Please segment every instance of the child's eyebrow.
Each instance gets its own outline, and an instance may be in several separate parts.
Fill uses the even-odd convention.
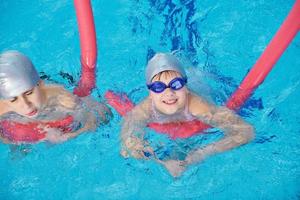
[[[11,102],[12,102],[16,101],[18,97],[12,97],[12,98],[8,100]]]

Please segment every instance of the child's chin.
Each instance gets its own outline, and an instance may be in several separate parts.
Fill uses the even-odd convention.
[[[173,115],[177,113],[178,109],[165,109],[161,111],[163,114],[168,115]]]

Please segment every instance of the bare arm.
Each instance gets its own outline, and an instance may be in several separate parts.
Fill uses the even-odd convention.
[[[49,134],[48,139],[52,142],[62,142],[69,139],[76,137],[80,134],[87,131],[94,131],[98,126],[103,124],[107,124],[112,117],[111,110],[104,104],[95,100],[91,96],[80,98],[80,99],[67,91],[59,91],[60,93],[58,97],[57,96],[59,105],[66,109],[74,111],[74,115],[73,116],[75,121],[81,122],[84,126],[79,129],[75,131],[64,134]]]
[[[74,138],[78,136],[80,134],[87,131],[94,130],[96,127],[96,120],[95,116],[91,113],[87,113],[87,121],[82,128],[73,132],[69,132],[64,134],[63,135],[60,131],[56,133],[58,134],[53,134],[53,132],[46,131],[48,132],[48,133],[46,137],[46,141],[47,140],[53,143],[58,143],[63,142],[72,138]],[[57,131],[59,130],[54,130]]]
[[[102,125],[103,124],[107,124],[113,116],[111,111],[109,107],[105,104],[103,102],[99,102],[94,99],[90,96],[86,96],[88,97],[84,97],[80,98],[84,103],[89,111],[90,112],[94,114],[97,119],[98,124]]]
[[[68,138],[72,138],[75,137],[81,133],[87,131],[91,131],[95,130],[98,126],[103,124],[107,124],[112,117],[112,115],[111,110],[104,104],[96,101],[89,96],[87,97],[81,98],[90,109],[84,110],[80,113],[86,117],[86,122],[83,127],[76,131],[71,133],[65,134]]]
[[[133,108],[133,110],[128,113],[124,118],[121,131],[121,140],[123,148],[122,147],[121,153],[124,157],[128,157],[128,153],[129,154],[136,158],[140,158],[144,157],[143,153],[144,149],[146,151],[151,151],[150,148],[146,147],[147,145],[145,141],[144,140],[144,133],[145,135],[144,129],[147,125],[147,122],[150,117],[150,107],[151,103],[150,99],[145,99],[143,102]]]
[[[146,126],[146,122],[149,118],[149,110],[148,108],[149,102],[148,98],[141,103],[133,108],[124,118],[124,120],[122,126],[121,134],[121,138],[123,141],[129,137],[134,136],[136,136],[142,139],[143,139],[144,132],[143,128]]]
[[[254,129],[251,125],[247,123],[240,117],[232,111],[225,107],[219,107],[209,104],[201,98],[194,95],[191,95],[189,104],[191,113],[196,116],[201,120],[206,123],[214,127],[218,128],[224,132],[224,137],[220,140],[216,142],[210,144],[204,147],[197,149],[189,154],[186,159],[187,164],[191,164],[196,163],[202,160],[206,157],[213,154],[223,152],[244,144],[248,142],[254,138]]]
[[[58,100],[59,105],[65,108],[70,109],[74,109],[77,103],[78,104],[79,103],[78,99],[79,97],[76,96],[63,88],[63,87],[55,85],[49,85],[51,86],[46,86],[45,85],[47,98],[49,98],[53,96],[56,96]],[[109,107],[102,103],[95,100],[90,96],[85,96],[87,97],[82,97],[80,98],[82,102],[87,106],[87,110],[94,113],[99,116],[99,118],[100,122],[104,124],[108,123],[112,116],[112,113]]]
[[[225,136],[220,140],[197,149],[189,153],[185,159],[186,160],[168,160],[160,163],[164,165],[168,170],[173,177],[180,176],[187,166],[204,160],[207,156],[229,150],[236,147],[246,143],[251,140],[254,136],[254,132],[253,127],[244,121],[237,115],[232,111],[225,107],[219,107],[212,105],[208,103],[200,97],[190,94],[189,99],[189,106],[190,112],[200,120],[214,127],[218,128],[223,131]]]
[[[51,98],[54,98],[58,101],[54,102],[57,103],[57,106],[60,106],[65,109],[69,109],[71,110],[75,109],[76,103],[76,97],[71,93],[59,85],[45,85],[43,82],[41,85],[42,90],[44,93],[46,99],[44,100],[48,103]],[[73,138],[77,136],[84,131],[88,130],[86,123],[85,126],[76,131],[67,133],[68,134],[63,134],[60,130],[56,129],[50,130],[53,128],[50,128],[44,127],[47,133],[46,140],[51,141],[49,142],[57,143],[65,141],[71,138]]]

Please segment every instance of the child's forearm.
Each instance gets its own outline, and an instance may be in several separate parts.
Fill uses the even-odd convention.
[[[91,130],[95,130],[97,126],[97,121],[96,117],[93,113],[89,112],[87,112],[86,115],[87,119],[86,122],[83,127],[76,131],[71,134],[75,136],[83,132]]]
[[[145,134],[145,130],[144,130],[147,125],[148,116],[149,114],[140,107],[138,107],[134,110],[132,111],[127,114],[124,118],[124,120],[122,126],[121,134],[121,138],[123,142],[128,138],[133,137],[143,140],[144,134]]]
[[[136,122],[136,121],[126,118],[125,117],[123,124],[121,132],[121,140],[124,142],[129,138],[133,137],[138,138],[142,140],[143,140],[144,132],[143,128],[139,126],[141,125],[137,123]]]
[[[241,130],[234,130],[238,133],[233,134],[231,133],[227,133],[225,137],[218,141],[208,145],[202,148],[200,148],[192,152],[187,156],[186,161],[188,165],[196,163],[201,161],[207,157],[214,154],[223,152],[234,148],[247,143],[248,142],[254,137],[254,132],[252,126],[247,126],[249,127],[244,128]]]
[[[140,104],[138,105],[132,110],[128,113],[126,115],[123,120],[122,128],[120,136],[121,142],[122,143],[121,154],[126,158],[129,154],[130,155],[136,158],[145,158],[145,156],[144,152],[152,152],[152,150],[144,139],[145,129],[146,126],[150,116],[149,109],[149,100],[145,100]]]
[[[148,153],[153,154],[153,151],[146,141],[144,140],[144,136],[145,132],[144,129],[146,126],[146,122],[137,116],[135,115],[130,115],[133,113],[129,113],[124,119],[120,137],[122,145],[121,152],[121,156],[126,157],[131,156],[138,159],[139,159],[147,158],[148,157],[144,154],[148,152]]]
[[[67,139],[75,138],[76,137],[80,134],[84,132],[94,130],[96,127],[96,117],[91,113],[87,113],[87,120],[83,127],[73,132],[67,133],[63,135],[63,137],[67,137]]]
[[[86,96],[88,97],[82,97],[80,98],[88,108],[95,113],[100,122],[100,124],[107,124],[113,116],[110,108],[102,102],[99,102],[94,99],[90,96]]]
[[[188,164],[196,163],[202,160],[206,157],[213,154],[229,150],[235,147],[239,146],[248,142],[254,138],[254,131],[253,127],[249,124],[242,120],[242,118],[237,115],[232,111],[225,107],[216,107],[212,105],[207,105],[203,108],[206,108],[206,112],[198,112],[199,119],[208,124],[216,128],[218,128],[224,132],[225,137],[218,141],[196,150],[192,152],[187,156],[187,160]]]
[[[150,118],[150,111],[151,103],[150,99],[146,98],[145,100],[136,106],[128,113],[126,115],[124,118],[123,126],[122,127],[122,131],[121,135],[124,137],[134,136],[136,137],[143,138],[144,134],[144,129],[147,125],[148,122]]]

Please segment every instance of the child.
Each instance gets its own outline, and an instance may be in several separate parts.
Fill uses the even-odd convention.
[[[29,58],[17,51],[6,51],[0,55],[0,138],[5,143],[32,143],[42,141],[61,142],[74,137],[83,132],[88,130],[92,130],[96,128],[98,124],[107,123],[111,114],[110,109],[103,104],[96,102],[89,97],[80,98],[72,94],[60,86],[54,85],[46,85],[39,77],[37,72]]]
[[[210,104],[201,97],[193,93],[186,87],[187,79],[185,72],[181,64],[174,55],[168,54],[158,53],[149,61],[146,70],[146,76],[147,86],[150,92],[149,96],[138,105],[133,108],[125,117],[121,133],[122,148],[121,153],[125,158],[130,155],[136,158],[147,158],[151,153],[155,160],[160,163],[174,176],[180,176],[187,166],[200,162],[208,156],[217,153],[225,151],[249,142],[254,136],[254,132],[253,127],[244,121],[232,111],[225,107],[220,107]],[[191,121],[196,119],[200,120],[209,125],[218,128],[223,131],[225,136],[220,140],[189,152],[183,160],[172,159],[163,161],[156,158],[153,150],[144,139],[144,128],[150,123],[156,122],[163,123],[187,121]]]

